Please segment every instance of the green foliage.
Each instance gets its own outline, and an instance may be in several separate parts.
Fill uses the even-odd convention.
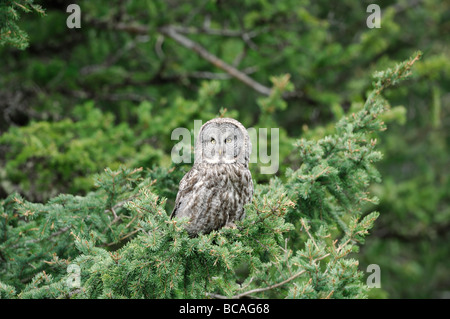
[[[31,199],[39,201],[43,201],[60,193],[85,193],[93,188],[92,176],[107,166],[117,169],[123,161],[130,161],[134,159],[135,166],[142,164],[150,166],[158,162],[162,156],[161,152],[148,145],[138,145],[142,144],[128,124],[116,125],[112,114],[103,112],[94,108],[91,102],[74,109],[75,114],[90,114],[86,117],[74,122],[69,118],[56,122],[37,122],[25,127],[16,127],[0,137],[0,145],[7,145],[6,165],[1,170],[3,175],[7,177],[2,186],[11,192],[17,191]],[[141,154],[137,161],[137,153]]]
[[[351,218],[362,218],[373,210],[381,212],[372,233],[356,258],[362,271],[369,264],[377,263],[382,271],[382,289],[371,289],[370,297],[421,298],[445,296],[448,286],[450,205],[448,200],[449,178],[448,152],[449,122],[450,54],[448,24],[449,3],[445,1],[381,1],[381,29],[368,29],[366,23],[368,1],[343,0],[338,3],[320,0],[240,1],[205,1],[195,2],[154,0],[146,2],[133,0],[114,2],[80,0],[82,29],[66,28],[67,5],[60,1],[39,1],[45,9],[45,17],[33,1],[3,0],[0,5],[0,196],[9,212],[14,209],[13,192],[24,202],[39,202],[45,206],[63,192],[84,198],[96,193],[94,176],[108,167],[115,172],[121,167],[145,167],[142,178],[149,183],[157,179],[151,193],[167,199],[165,210],[170,213],[178,182],[190,165],[171,166],[170,152],[176,141],[171,140],[170,132],[176,127],[186,127],[193,133],[193,119],[205,121],[218,115],[238,118],[248,128],[279,128],[279,170],[276,174],[298,209],[296,213],[286,215],[286,221],[301,229],[300,217],[306,218],[312,235],[323,225],[332,236],[345,236]],[[368,75],[394,66],[420,48],[425,59],[415,62],[415,71],[406,85],[391,88],[382,93],[391,105],[378,99],[379,106],[367,110],[367,98],[378,78],[371,79]],[[219,59],[215,64],[161,31],[163,26],[171,26],[182,36],[194,42]],[[16,296],[35,273],[23,260],[24,277],[13,271],[23,284],[0,287],[1,295]],[[264,95],[221,67],[221,60],[268,89]],[[250,164],[256,184],[272,184],[273,176],[260,173],[265,163]],[[289,231],[289,246],[298,250],[309,237],[305,233]],[[384,125],[370,120],[370,114],[375,114],[389,129],[387,134],[376,134]],[[52,273],[51,281],[58,282],[61,278]],[[291,283],[304,287],[299,278]],[[239,283],[247,277],[238,272]],[[25,217],[17,217],[16,223],[24,222]],[[384,73],[382,78],[396,80]],[[244,266],[236,268],[247,274]]]
[[[19,12],[21,11],[26,13],[35,12],[42,16],[45,15],[44,11],[41,6],[34,3],[34,0],[2,0],[0,3],[0,46],[9,45],[24,50],[28,45],[28,37],[26,32],[19,28],[16,21],[20,18]]]
[[[358,268],[358,261],[348,255],[352,252],[356,252],[379,214],[375,212],[362,216],[361,209],[367,198],[367,189],[371,182],[380,178],[372,163],[380,158],[368,136],[385,128],[379,117],[387,104],[380,94],[383,89],[408,75],[409,68],[420,56],[416,56],[393,69],[376,75],[377,81],[364,107],[357,113],[343,117],[336,127],[335,134],[316,142],[302,140],[298,146],[303,165],[297,170],[292,171],[286,183],[274,176],[268,184],[257,184],[252,203],[246,205],[246,219],[237,223],[237,228],[226,228],[193,238],[189,237],[183,226],[188,220],[171,220],[166,209],[166,199],[157,195],[176,185],[170,182],[174,169],[158,169],[144,174],[143,170],[122,168],[116,171],[108,169],[94,180],[97,190],[83,197],[63,194],[56,197],[43,204],[29,202],[15,194],[1,202],[1,269],[0,278],[2,295],[11,298],[199,298],[259,296],[265,297],[312,298],[362,298],[367,296],[367,286],[362,283],[363,275]],[[69,264],[76,264],[81,271],[79,288],[69,284],[72,274],[66,270]]]
[[[74,120],[66,118],[56,122],[44,121],[35,122],[25,127],[15,127],[0,137],[0,147],[4,145],[6,166],[0,169],[0,174],[6,178],[0,184],[9,193],[15,191],[19,192],[31,200],[44,201],[60,193],[76,193],[83,194],[93,189],[92,176],[108,166],[112,169],[117,169],[121,163],[128,163],[130,167],[144,166],[148,167],[159,166],[168,161],[168,155],[173,143],[170,134],[164,139],[155,140],[165,132],[181,127],[192,126],[193,119],[201,119],[205,121],[215,115],[211,111],[211,98],[221,89],[218,82],[205,83],[200,90],[196,101],[187,100],[180,98],[174,101],[174,107],[177,111],[175,117],[172,108],[167,108],[165,112],[155,113],[151,103],[143,102],[136,108],[134,116],[137,122],[133,125],[124,122],[117,126],[115,116],[110,112],[104,112],[94,106],[91,101],[74,108],[73,113]]]
[[[383,90],[410,75],[410,69],[413,63],[420,59],[422,53],[417,53],[413,58],[398,65],[394,68],[374,74],[374,89],[369,95],[364,105],[359,111],[343,117],[336,125],[335,133],[324,137],[318,141],[298,140],[297,146],[303,163],[298,170],[289,172],[289,184],[298,196],[298,202],[301,212],[307,212],[308,217],[325,225],[333,219],[345,233],[349,232],[347,225],[342,219],[348,214],[360,216],[367,203],[377,203],[378,199],[370,196],[367,191],[369,183],[381,181],[380,175],[375,165],[382,157],[380,152],[375,150],[376,139],[372,138],[373,132],[385,131],[386,127],[380,116],[389,106],[388,102],[380,95]]]
[[[117,171],[106,169],[104,174],[96,178],[96,185],[100,189],[83,197],[63,194],[49,200],[47,204],[33,203],[26,201],[18,195],[12,194],[2,202],[1,211],[1,260],[2,264],[1,273],[2,280],[11,283],[16,287],[22,288],[24,282],[28,282],[37,271],[41,271],[54,263],[60,264],[60,259],[73,258],[77,251],[70,234],[74,231],[83,232],[90,235],[100,246],[112,246],[117,244],[132,235],[139,216],[134,215],[122,208],[125,202],[134,196],[134,189],[140,181],[141,168],[132,170],[128,169],[121,169]]]

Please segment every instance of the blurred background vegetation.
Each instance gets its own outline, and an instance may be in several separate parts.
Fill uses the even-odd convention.
[[[109,167],[116,170],[120,165],[146,168],[171,167],[172,130],[178,127],[193,129],[195,119],[207,120],[219,115],[237,118],[247,127],[280,127],[280,168],[277,174],[282,178],[287,168],[297,168],[300,164],[292,142],[299,138],[318,139],[326,135],[342,114],[361,107],[371,86],[371,74],[404,60],[418,49],[425,53],[408,82],[385,93],[393,108],[384,116],[389,128],[378,143],[385,158],[378,164],[383,182],[372,186],[372,192],[381,202],[374,208],[381,214],[358,258],[362,271],[371,263],[381,267],[381,289],[371,289],[371,298],[449,298],[450,294],[449,122],[450,84],[450,3],[438,0],[394,1],[376,1],[381,8],[381,29],[369,29],[366,24],[368,1],[347,0],[338,2],[299,0],[268,1],[154,0],[76,1],[81,9],[81,29],[66,27],[67,7],[72,1],[37,1],[46,11],[42,18],[35,12],[21,12],[17,24],[21,37],[28,36],[28,47],[22,48],[23,41],[9,40],[2,30],[0,43],[0,85],[0,200],[15,191],[31,201],[43,202],[61,193],[84,195],[94,189],[94,175]],[[259,174],[258,164],[253,164],[252,171],[256,183],[266,183],[270,176]],[[181,165],[180,176],[189,165]],[[170,200],[177,194],[165,194]]]

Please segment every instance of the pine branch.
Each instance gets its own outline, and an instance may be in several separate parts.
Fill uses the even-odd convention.
[[[256,293],[264,292],[270,290],[280,287],[292,281],[307,272],[308,271],[304,269],[284,280],[280,282],[266,287],[258,288],[253,289],[233,296],[229,297],[224,296],[219,294],[209,293],[207,295],[214,298],[221,299],[239,299],[246,296]],[[313,264],[314,263],[321,260],[326,258],[332,254],[328,253],[326,254],[313,260]]]
[[[248,76],[227,63],[220,59],[216,56],[212,54],[203,47],[197,43],[180,34],[174,26],[166,26],[159,29],[162,34],[167,36],[171,38],[183,46],[195,52],[202,58],[213,64],[215,66],[223,70],[232,76],[250,87],[259,93],[267,96],[271,94],[271,89],[254,80]]]
[[[227,63],[213,54],[196,42],[186,37],[182,33],[188,34],[202,31],[208,34],[224,35],[231,36],[241,36],[247,41],[258,33],[252,32],[246,32],[226,30],[202,29],[180,27],[179,26],[167,25],[159,28],[157,32],[174,40],[179,44],[197,53],[200,57],[204,59],[254,90],[259,93],[266,96],[270,96],[273,90],[248,76],[245,72],[239,70],[233,66]],[[90,17],[87,19],[92,25],[104,28],[111,28],[115,30],[122,31],[132,34],[141,35],[149,35],[149,31],[146,26],[138,24],[130,24],[122,23],[112,24]],[[287,99],[303,95],[299,92],[283,92],[283,98]]]
[[[8,1],[8,3],[2,4],[2,9],[0,13],[0,45],[9,45],[17,48],[21,50],[25,49],[28,45],[28,36],[23,30],[19,28],[16,22],[20,16],[16,8],[18,8],[25,13],[34,12],[41,16],[45,16],[45,12],[40,5],[34,4],[34,0],[17,0],[15,1]]]
[[[13,196],[0,205],[0,229],[4,234],[0,242],[1,258],[12,270],[4,276],[8,284],[18,282],[19,297],[74,298],[225,298],[239,299],[246,297],[256,298],[261,293],[282,297],[339,298],[364,297],[367,289],[362,283],[357,260],[348,257],[364,240],[379,214],[374,211],[361,219],[361,208],[367,201],[372,202],[367,189],[372,181],[378,179],[378,173],[371,163],[381,158],[370,135],[384,127],[378,116],[386,109],[386,102],[381,96],[381,91],[409,74],[409,70],[420,54],[396,67],[376,74],[374,89],[363,109],[344,117],[336,128],[336,133],[318,141],[301,140],[299,147],[303,162],[301,167],[285,182],[275,177],[267,184],[256,184],[252,203],[246,206],[246,218],[237,223],[237,228],[226,228],[193,238],[189,237],[183,226],[187,220],[171,220],[165,209],[165,199],[161,199],[164,183],[158,185],[162,179],[171,179],[169,169],[158,175],[141,176],[142,169],[107,169],[96,177],[97,190],[83,197],[62,194],[45,204],[34,204]],[[69,274],[63,271],[53,271],[49,266],[64,270],[64,265],[47,261],[51,254],[61,251],[83,269],[83,280],[81,289],[73,290],[66,285]],[[288,85],[288,76],[274,80],[274,94],[280,96],[280,87]],[[249,268],[245,275],[238,275],[236,269],[244,264]],[[345,234],[335,232],[336,218],[341,223]],[[0,284],[0,290],[14,296],[16,292]],[[70,230],[73,236],[60,236],[61,241],[54,238]]]

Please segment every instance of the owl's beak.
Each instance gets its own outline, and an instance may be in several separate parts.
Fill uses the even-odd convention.
[[[222,150],[220,148],[219,150],[218,153],[219,151],[219,156],[223,155],[222,154]]]

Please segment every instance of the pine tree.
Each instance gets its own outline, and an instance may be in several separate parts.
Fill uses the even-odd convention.
[[[19,12],[24,12],[26,13],[35,12],[42,16],[46,14],[40,5],[35,4],[33,0],[2,0],[0,3],[0,46],[9,45],[24,50],[28,45],[28,35],[16,24],[20,16]]]
[[[377,72],[374,76],[373,88],[361,110],[346,115],[337,123],[334,134],[315,140],[300,139],[296,145],[302,164],[298,170],[289,170],[286,181],[274,176],[267,184],[256,184],[253,202],[246,206],[246,218],[233,229],[227,228],[194,238],[189,237],[183,227],[187,220],[171,220],[165,207],[167,198],[176,193],[176,184],[184,173],[177,167],[148,170],[124,168],[114,171],[107,169],[95,178],[97,190],[82,196],[62,194],[43,204],[29,202],[14,193],[0,203],[0,296],[4,298],[231,298],[252,297],[295,298],[365,298],[368,289],[363,280],[363,275],[354,256],[378,216],[376,211],[363,216],[363,208],[377,200],[368,193],[369,184],[380,181],[380,176],[374,164],[382,158],[376,147],[376,135],[387,128],[379,116],[390,107],[381,94],[388,87],[407,77],[413,64],[422,55],[418,52],[411,59],[383,72]],[[73,281],[75,275],[80,281]]]

